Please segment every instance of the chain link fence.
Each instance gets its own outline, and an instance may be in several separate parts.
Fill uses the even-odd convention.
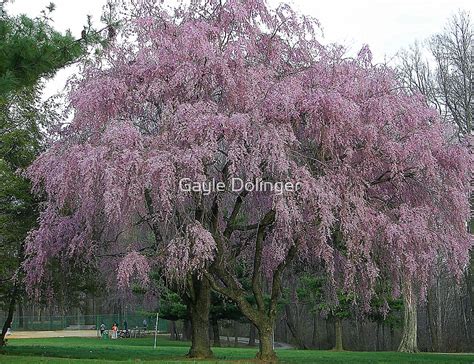
[[[110,330],[113,324],[116,323],[119,330],[139,330],[142,332],[150,332],[155,330],[156,316],[145,313],[121,314],[108,314],[86,315],[79,314],[75,315],[22,315],[24,316],[15,315],[13,321],[11,329],[15,331],[33,331],[56,330],[99,330],[102,323],[104,324],[106,329]],[[158,319],[158,332],[168,332],[168,328],[169,324],[167,320]],[[5,317],[0,316],[0,322],[4,323]]]

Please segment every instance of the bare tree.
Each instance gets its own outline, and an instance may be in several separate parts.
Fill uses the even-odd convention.
[[[461,139],[473,132],[474,95],[473,74],[474,62],[474,29],[469,13],[465,11],[460,11],[449,19],[443,31],[433,36],[427,41],[421,44],[417,42],[407,50],[400,52],[399,61],[399,75],[405,87],[412,92],[421,93],[426,97],[428,102],[438,109],[443,118],[455,126],[458,135]]]
[[[436,108],[444,120],[454,126],[455,137],[468,142],[473,148],[474,134],[473,128],[474,98],[474,29],[469,12],[459,11],[449,19],[443,30],[422,43],[417,42],[405,50],[399,53],[398,75],[404,87],[412,93],[424,94],[428,103]],[[442,346],[444,326],[446,326],[442,319],[442,311],[440,277],[436,276],[436,286],[429,291],[427,304],[428,318],[431,328],[431,333],[433,348],[439,351]],[[471,302],[471,309],[467,313],[463,309],[464,326],[470,326],[474,316],[473,272],[474,256],[474,251],[471,255],[471,270],[466,272],[465,276],[466,294],[459,299]],[[474,194],[470,194],[471,213],[470,230],[474,233]],[[405,322],[404,335],[409,328],[414,326],[416,322]],[[466,335],[470,336],[470,330],[465,329]],[[410,316],[406,315],[405,320],[410,320]],[[416,316],[412,316],[412,321],[416,321]],[[474,188],[474,178],[471,183]]]
[[[420,42],[417,41],[407,49],[400,52],[398,57],[399,65],[397,69],[399,78],[402,82],[404,87],[412,93],[420,93],[427,98],[427,102],[437,109],[441,115],[443,113],[444,107],[440,101],[438,89],[436,82],[435,71],[433,70],[428,57],[427,51]]]
[[[461,11],[451,18],[448,23],[443,32],[432,37],[430,44],[430,48],[436,62],[436,79],[439,89],[441,101],[449,112],[450,119],[456,124],[460,137],[470,135],[472,131],[473,121],[473,65],[474,61],[473,54],[473,49],[474,35],[473,26],[468,12]]]

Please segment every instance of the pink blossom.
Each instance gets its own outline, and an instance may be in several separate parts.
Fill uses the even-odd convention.
[[[446,260],[454,275],[460,277],[466,265],[473,238],[467,233],[469,178],[474,162],[466,147],[448,140],[448,131],[422,97],[406,95],[399,88],[391,68],[373,65],[370,49],[365,46],[355,59],[345,57],[340,46],[322,46],[318,41],[318,22],[299,15],[286,4],[271,11],[262,0],[220,2],[212,0],[192,2],[171,12],[162,4],[144,1],[134,9],[117,40],[97,59],[85,64],[69,97],[75,118],[61,136],[29,169],[34,191],[48,197],[37,230],[30,234],[27,249],[28,287],[33,288],[45,275],[48,262],[57,257],[63,261],[109,253],[123,255],[132,248],[149,254],[128,253],[127,270],[117,270],[122,286],[136,273],[145,282],[145,272],[157,263],[173,280],[189,273],[203,274],[218,256],[228,271],[236,273],[236,260],[249,270],[254,261],[255,239],[243,226],[256,226],[267,211],[275,210],[275,219],[263,242],[262,272],[269,278],[297,242],[297,261],[325,268],[333,285],[352,292],[368,301],[381,272],[392,278],[395,287],[404,276],[426,286],[438,256]],[[256,192],[247,195],[230,231],[228,219],[238,198],[232,190],[207,196],[179,191],[178,182],[183,177],[198,181],[263,178],[270,181],[299,181],[304,187],[296,193],[280,195]],[[144,235],[138,247],[133,234]]]

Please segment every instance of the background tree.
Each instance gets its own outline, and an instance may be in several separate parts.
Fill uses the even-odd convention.
[[[24,240],[29,230],[36,225],[37,213],[37,201],[30,193],[30,186],[28,181],[17,173],[17,169],[27,167],[34,159],[40,148],[39,115],[42,111],[38,109],[39,102],[36,90],[18,91],[7,100],[3,99],[0,112],[1,133],[0,140],[0,172],[1,176],[0,193],[0,251],[2,264],[1,271],[1,298],[3,305],[7,312],[7,319],[3,326],[0,344],[4,346],[6,330],[10,327],[16,302],[20,294],[22,274],[19,268],[24,258]]]
[[[438,87],[439,98],[443,106],[446,108],[448,117],[455,123],[458,129],[460,136],[467,136],[471,135],[473,127],[474,93],[474,75],[473,71],[474,67],[473,51],[474,41],[474,28],[468,12],[464,11],[460,11],[450,19],[443,32],[433,36],[429,44],[431,52],[434,57],[436,64],[436,83]]]
[[[401,327],[401,311],[403,308],[403,300],[399,298],[393,298],[387,288],[386,284],[382,281],[378,287],[376,295],[373,298],[371,302],[371,308],[368,314],[368,319],[377,324],[376,331],[376,344],[375,346],[377,351],[386,349],[383,344],[383,339],[385,336],[385,328],[387,325],[390,331],[391,341],[393,341],[393,335],[395,328]],[[380,338],[380,329],[382,332],[382,345]]]
[[[41,199],[30,194],[30,183],[20,172],[25,170],[44,148],[46,140],[45,135],[46,129],[59,121],[58,106],[54,99],[45,102],[41,101],[44,80],[53,76],[57,70],[76,61],[84,54],[87,47],[85,39],[75,40],[69,31],[62,35],[50,25],[50,14],[54,9],[54,4],[50,4],[42,13],[41,17],[32,19],[25,16],[11,16],[6,12],[4,0],[0,4],[0,93],[0,250],[2,265],[0,273],[2,300],[7,311],[6,320],[3,326],[0,341],[0,346],[5,344],[5,335],[11,324],[15,306],[22,291],[23,272],[21,267],[24,257],[24,244],[28,231],[36,226],[38,215],[38,205]],[[98,34],[92,35],[89,29],[86,35],[91,34],[91,41],[98,38]]]
[[[309,306],[309,309],[312,315],[317,316],[321,315],[320,305],[324,300],[324,279],[322,276],[312,273],[313,274],[303,273],[300,277],[298,286],[297,287],[297,298],[304,304]],[[315,337],[317,328],[313,326],[312,343],[314,345],[316,340]],[[315,323],[316,317],[312,319]]]
[[[401,79],[406,87],[413,92],[423,94],[431,104],[435,105],[442,116],[449,122],[454,124],[460,138],[471,135],[473,124],[473,69],[474,65],[473,58],[474,30],[470,14],[466,11],[460,11],[449,19],[443,31],[434,35],[428,40],[422,43],[416,43],[407,50],[401,52],[399,70]]]
[[[400,78],[404,86],[413,93],[424,95],[429,104],[434,105],[445,121],[453,126],[454,132],[460,140],[464,141],[472,151],[473,116],[474,104],[473,96],[474,88],[473,76],[474,58],[474,29],[469,11],[459,11],[450,18],[443,30],[423,43],[416,43],[408,49],[400,53],[398,70]],[[432,317],[432,321],[436,317],[437,324],[432,326],[432,336],[435,342],[433,346],[439,348],[441,344],[442,331],[441,312],[443,307],[438,298],[442,295],[440,283],[440,274],[445,271],[445,259],[440,256],[437,272],[434,281],[435,288],[430,290],[428,297],[428,313],[434,307],[437,312]],[[473,319],[474,305],[474,298],[472,285],[473,275],[472,269],[466,269],[464,280],[470,303],[470,308],[466,314],[469,326]],[[470,230],[472,234],[474,225],[473,212],[473,196],[471,192],[470,200],[471,209]],[[436,298],[439,303],[434,305],[432,300]],[[474,256],[471,251],[471,266]],[[411,327],[416,327],[415,323],[411,321]],[[474,182],[471,179],[471,187]]]
[[[170,321],[170,328],[169,326],[170,336],[171,340],[179,340],[179,335],[177,331],[176,325],[176,321],[181,320],[189,321],[189,313],[187,309],[186,305],[177,293],[168,290],[162,294],[160,298],[159,313],[162,318]],[[183,331],[186,331],[186,325],[184,325],[184,329]],[[187,334],[184,332],[184,336]]]
[[[327,292],[325,292],[325,286],[327,290],[328,283],[327,280],[324,276],[304,275],[300,283],[301,284],[298,290],[298,297],[306,303],[311,305],[314,312],[324,316],[328,320],[334,324],[335,342],[333,350],[338,351],[344,351],[343,340],[343,321],[353,316],[353,299],[348,295],[340,291],[337,296],[337,302],[332,302],[327,296]]]

